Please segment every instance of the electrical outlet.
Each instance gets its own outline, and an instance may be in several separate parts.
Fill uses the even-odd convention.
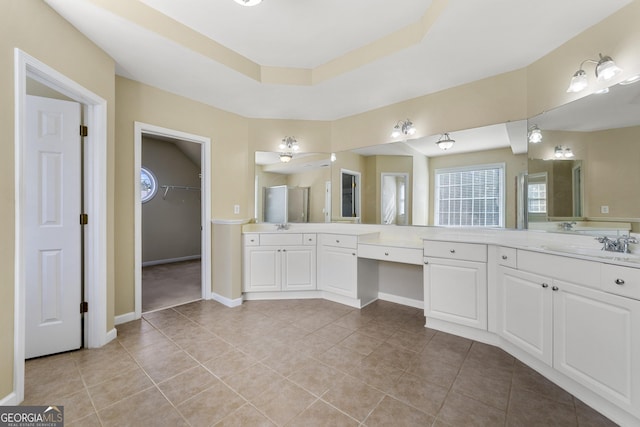
[[[603,205],[600,208],[601,214],[608,214],[609,212],[609,206]]]
[[[236,204],[233,209],[234,210],[234,214],[239,214],[240,212],[240,205]]]

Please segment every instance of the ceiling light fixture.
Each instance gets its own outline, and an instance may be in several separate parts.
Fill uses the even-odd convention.
[[[300,147],[295,137],[285,136],[279,145],[280,150],[282,151],[279,157],[281,162],[286,163],[291,161],[293,157],[294,152],[298,151]]]
[[[448,133],[445,132],[436,143],[439,148],[443,150],[447,150],[451,148],[454,144],[455,140],[451,139]]]
[[[233,0],[237,3],[243,6],[254,6],[262,2],[262,0]]]
[[[585,59],[580,65],[579,70],[575,72],[571,79],[570,84],[567,90],[567,93],[576,93],[582,91],[588,86],[588,82],[586,73],[583,69],[584,63],[592,63],[596,64],[595,70],[595,74],[599,82],[600,81],[607,81],[611,79],[622,72],[622,69],[617,66],[610,56],[599,54],[599,60]]]
[[[536,144],[542,142],[542,135],[541,131],[538,126],[534,124],[529,128],[528,133],[528,142],[531,143]]]
[[[566,159],[573,158],[574,154],[570,148],[564,148],[561,146],[556,146],[554,152],[554,157],[557,159]]]
[[[627,85],[635,83],[639,81],[640,81],[640,74],[636,74],[636,75],[630,77],[624,80],[619,83],[621,85]]]
[[[410,136],[415,134],[416,129],[412,122],[408,119],[402,121],[398,121],[396,125],[395,125],[391,134],[391,138],[397,138],[403,135]]]

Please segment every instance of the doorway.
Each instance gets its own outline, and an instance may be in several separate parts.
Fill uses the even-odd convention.
[[[140,177],[142,242],[142,313],[154,311],[202,299],[202,274],[201,251],[202,235],[201,160],[201,145],[193,142],[143,134],[142,141],[141,173]]]
[[[211,140],[206,137],[186,133],[145,123],[136,122],[134,133],[134,186],[141,189],[141,175],[143,164],[143,139],[153,139],[168,142],[174,145],[181,144],[185,151],[189,151],[194,158],[198,152],[200,163],[200,175],[194,183],[200,185],[187,185],[187,181],[170,180],[165,182],[158,177],[156,194],[154,199],[164,207],[170,207],[173,203],[177,209],[183,204],[187,204],[199,198],[200,219],[196,226],[197,237],[191,236],[190,241],[199,240],[200,254],[199,266],[191,265],[190,273],[176,272],[177,277],[188,274],[196,276],[199,299],[211,299],[211,262],[210,258],[211,238],[211,229],[210,166]],[[134,264],[135,312],[117,316],[116,324],[140,318],[143,312],[143,206],[142,199],[143,191],[135,191],[134,214]],[[180,266],[180,262],[188,263],[197,260],[189,255],[164,258],[162,254],[158,257],[164,261],[175,261],[161,264]],[[146,259],[146,268],[154,266],[149,264],[151,257]],[[177,146],[171,149],[181,151]],[[179,288],[171,289],[180,291]]]
[[[360,181],[361,175],[360,173],[344,169],[341,169],[341,216],[344,218],[354,218],[356,219],[360,217]]]
[[[83,275],[85,299],[91,309],[84,316],[85,324],[83,336],[85,347],[93,348],[100,347],[115,338],[115,329],[107,330],[107,219],[107,102],[103,99],[35,58],[16,48],[14,52],[15,70],[14,93],[15,104],[14,108],[16,121],[14,145],[15,153],[15,181],[16,185],[15,204],[15,274],[14,291],[15,295],[13,344],[14,348],[14,392],[2,404],[17,405],[24,399],[24,385],[26,316],[31,314],[26,311],[26,274],[28,266],[26,260],[27,246],[25,220],[28,204],[25,196],[26,172],[24,165],[27,153],[27,80],[31,79],[81,105],[83,120],[90,131],[85,139],[86,147],[82,156],[84,163],[83,177],[86,184],[82,190],[85,212],[90,220],[84,227],[83,259],[85,266]]]
[[[409,177],[407,173],[381,173],[381,224],[408,225],[408,208],[409,204],[407,187],[408,185]]]

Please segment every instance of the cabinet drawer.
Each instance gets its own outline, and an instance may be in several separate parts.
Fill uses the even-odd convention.
[[[271,246],[278,245],[301,245],[303,242],[303,235],[299,233],[294,233],[272,234],[266,233],[260,235],[260,245],[267,245]]]
[[[259,246],[260,242],[259,234],[244,234],[243,237],[243,242],[245,246]]]
[[[303,244],[306,245],[316,245],[316,234],[304,234],[303,237]]]
[[[497,263],[504,266],[513,268],[517,268],[517,250],[513,248],[503,247],[497,247]]]
[[[604,264],[602,267],[602,289],[607,292],[640,300],[640,269]]]
[[[358,247],[358,258],[365,258],[403,263],[409,264],[422,265],[423,263],[423,252],[419,249],[407,248],[391,247],[378,245],[360,244]]]
[[[430,241],[424,240],[424,257],[432,257],[483,262],[487,262],[487,246],[484,244],[460,243],[454,242]]]
[[[348,248],[353,249],[357,249],[357,236],[352,235],[330,234],[321,234],[320,237],[320,241],[322,245]]]
[[[518,269],[536,273],[540,273],[553,278],[584,286],[600,289],[601,267],[599,262],[577,259],[568,257],[528,251],[518,250],[517,255]]]

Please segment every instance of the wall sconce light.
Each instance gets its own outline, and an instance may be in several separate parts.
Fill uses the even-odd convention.
[[[337,158],[336,159],[336,154],[332,152],[330,156],[330,160],[331,162],[335,162]]]
[[[448,133],[445,132],[436,143],[439,148],[443,150],[447,150],[451,148],[454,144],[455,140],[451,139]]]
[[[586,63],[596,63],[595,74],[599,82],[600,81],[607,81],[611,79],[622,72],[622,69],[617,66],[610,56],[604,56],[599,53],[599,60],[587,59],[582,62],[578,71],[576,71],[571,79],[570,84],[567,90],[567,93],[576,93],[582,91],[588,86],[588,82],[586,73],[583,69],[583,65]]]
[[[233,0],[237,3],[243,6],[254,6],[262,2],[262,0]]]
[[[286,137],[282,139],[281,143],[279,145],[280,150],[282,150],[280,157],[280,161],[284,163],[290,162],[292,160],[294,152],[297,152],[299,149],[299,145],[295,137],[286,136]]]
[[[574,157],[574,153],[572,151],[569,147],[565,148],[561,146],[556,146],[554,152],[554,157],[557,159],[567,159],[572,158]]]
[[[528,130],[528,142],[531,143],[536,144],[542,142],[542,135],[541,131],[538,126],[534,124]]]
[[[410,136],[416,133],[416,129],[412,122],[408,119],[402,121],[398,121],[396,125],[395,125],[391,134],[391,137],[395,139],[403,135]]]

